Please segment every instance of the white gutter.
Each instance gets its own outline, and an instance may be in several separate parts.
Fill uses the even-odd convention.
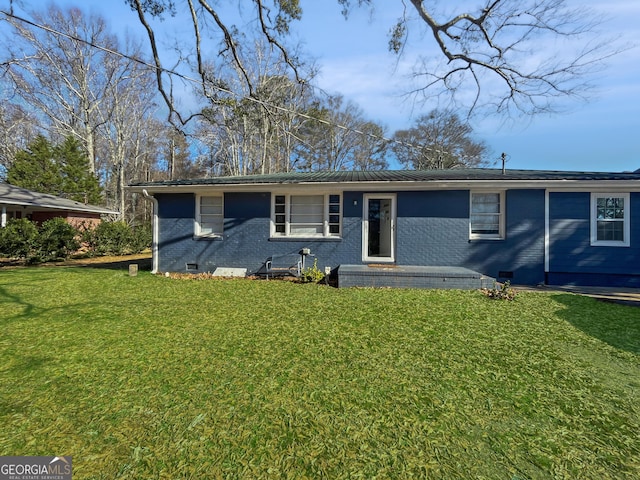
[[[147,189],[143,189],[142,192],[145,198],[151,202],[153,206],[152,227],[152,273],[154,274],[158,273],[158,246],[159,236],[158,213],[158,202],[156,198],[148,193]]]

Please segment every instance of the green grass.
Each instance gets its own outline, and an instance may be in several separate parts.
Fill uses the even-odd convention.
[[[127,479],[158,478],[396,478],[577,479],[638,478],[640,474],[640,309],[604,303],[570,294],[520,293],[514,302],[491,300],[476,292],[333,288],[276,281],[227,280],[191,281],[170,279],[145,273],[131,278],[123,271],[82,268],[34,268],[0,271],[0,455],[73,455],[74,478]]]

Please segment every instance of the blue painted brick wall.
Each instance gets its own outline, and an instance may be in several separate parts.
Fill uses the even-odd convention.
[[[211,272],[220,266],[246,268],[251,272],[257,271],[269,256],[274,255],[299,252],[303,248],[309,248],[318,259],[318,265],[322,270],[326,266],[334,268],[343,263],[359,262],[361,248],[360,227],[361,207],[353,206],[354,199],[361,206],[362,194],[344,195],[343,239],[319,240],[269,239],[271,199],[269,191],[256,193],[226,193],[224,201],[224,231],[222,239],[194,238],[195,206],[195,194],[158,195],[160,235],[159,246],[159,271],[186,271],[186,263],[198,265],[196,271]]]
[[[462,266],[469,246],[469,191],[426,191],[424,192],[399,192],[397,199],[397,209],[398,215],[396,232],[398,263],[410,265],[447,266]]]
[[[544,281],[544,190],[507,190],[505,203],[506,219],[506,238],[502,240],[469,240],[469,190],[458,191],[400,192],[398,196],[398,221],[397,232],[398,264],[461,266],[498,278],[500,272],[509,272],[513,274],[512,282],[522,284],[537,284]]]
[[[495,241],[469,241],[469,192],[465,190],[443,191],[397,192],[397,226],[396,230],[397,264],[405,265],[463,266],[497,278],[499,271],[513,271],[513,283],[535,284],[543,281],[544,192],[540,190],[508,191],[506,199],[507,239]],[[363,194],[359,192],[343,192],[342,239],[326,241],[320,240],[307,241],[284,239],[269,239],[270,215],[270,192],[253,193],[226,193],[224,202],[225,214],[224,235],[222,239],[198,239],[193,236],[195,209],[195,196],[191,194],[169,195],[158,195],[160,224],[160,271],[185,271],[187,263],[197,264],[197,271],[213,271],[218,266],[247,268],[255,272],[270,255],[298,252],[303,248],[310,248],[317,258],[320,269],[327,266],[334,268],[341,264],[362,264],[362,236]]]
[[[640,212],[640,194],[631,193],[629,210],[631,216],[630,247],[591,246],[591,221],[590,217],[591,197],[590,192],[552,192],[549,194],[550,204],[549,218],[550,222],[550,266],[549,283],[558,284],[630,286],[638,286],[640,273],[640,221],[634,220],[640,218],[636,212]]]

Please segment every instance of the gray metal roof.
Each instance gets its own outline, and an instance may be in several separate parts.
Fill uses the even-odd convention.
[[[640,180],[640,172],[622,172],[618,173],[600,172],[553,171],[535,170],[513,170],[466,168],[456,169],[426,170],[408,170],[358,171],[306,172],[279,173],[275,174],[219,177],[199,179],[164,181],[133,184],[129,187],[179,186],[232,185],[282,184],[321,183],[402,182],[473,181],[595,181],[623,181]]]
[[[31,207],[47,209],[89,213],[108,214],[117,214],[118,212],[103,207],[86,204],[48,194],[40,193],[5,183],[0,183],[0,205],[11,205]]]

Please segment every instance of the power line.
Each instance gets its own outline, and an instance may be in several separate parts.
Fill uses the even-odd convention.
[[[267,102],[251,96],[241,98],[231,90],[214,84],[205,84],[203,80],[191,77],[172,69],[167,69],[122,52],[108,48],[90,41],[55,29],[19,16],[13,13],[12,8],[11,11],[0,10],[0,13],[7,17],[21,22],[54,35],[63,37],[84,44],[108,54],[117,56],[137,63],[157,72],[172,75],[185,81],[196,84],[206,90],[207,87],[225,94],[230,95],[237,99],[246,99],[261,106],[287,113],[353,133],[389,143],[393,143],[420,151],[427,151],[441,155],[446,154],[456,156],[450,152],[425,146],[414,145],[403,141],[374,134],[323,119],[314,117],[308,114],[285,107]]]

